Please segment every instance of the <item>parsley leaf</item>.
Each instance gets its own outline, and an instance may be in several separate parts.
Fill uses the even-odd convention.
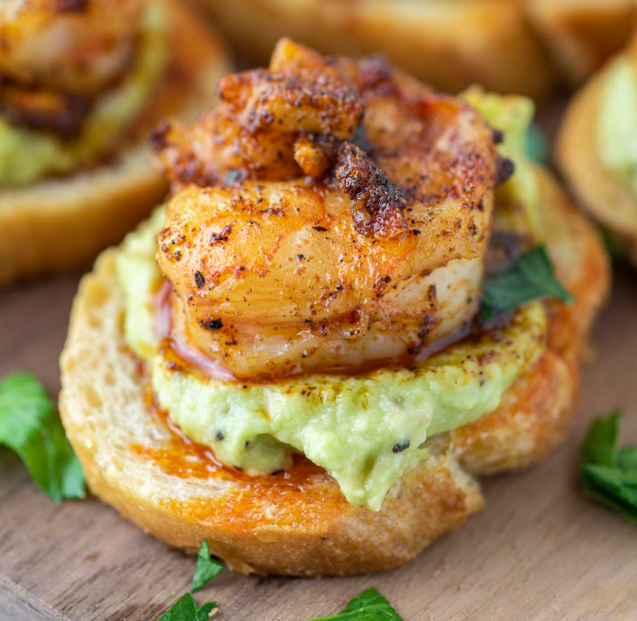
[[[629,448],[624,448],[617,451],[616,456],[618,466],[621,468],[630,470],[633,469],[637,470],[637,447],[627,447]]]
[[[489,275],[484,282],[482,302],[479,315],[479,320],[482,324],[514,310],[525,303],[538,299],[549,297],[555,297],[570,305],[575,299],[557,280],[545,247],[540,245],[527,252],[505,271]]]
[[[84,475],[80,464],[73,452],[57,416],[55,407],[41,384],[32,375],[21,373],[7,376],[0,384],[0,444],[4,444],[17,453],[28,468],[33,479],[41,489],[55,501],[59,501],[65,498],[83,498],[85,494]]]
[[[529,125],[525,139],[525,150],[527,155],[533,160],[537,162],[546,164],[549,159],[550,149],[545,136],[541,129],[534,123]]]
[[[197,609],[196,614],[196,621],[207,621],[214,615],[213,611],[217,608],[217,602],[207,602]]]
[[[217,602],[207,602],[197,609],[195,600],[192,594],[202,588],[215,577],[225,569],[222,563],[211,558],[207,538],[202,544],[198,553],[196,568],[192,584],[191,591],[180,598],[158,621],[208,621],[211,613],[217,606]]]
[[[582,453],[586,461],[580,464],[580,475],[584,495],[613,509],[637,524],[637,447],[617,449],[622,413],[616,411],[606,418],[597,418],[591,426],[582,447]]]
[[[606,466],[614,466],[616,459],[616,447],[618,440],[621,414],[617,409],[607,418],[597,418],[592,424],[582,447],[582,452],[587,461]]]
[[[342,612],[332,616],[319,619],[314,619],[311,621],[403,621],[386,599],[374,588],[370,588],[351,600]]]
[[[202,544],[198,553],[196,569],[193,579],[191,590],[193,593],[203,588],[209,582],[224,570],[224,565],[220,562],[211,558],[207,538]]]
[[[208,621],[211,613],[217,606],[216,602],[209,602],[204,604],[198,609],[194,598],[191,593],[186,593],[157,621]]]

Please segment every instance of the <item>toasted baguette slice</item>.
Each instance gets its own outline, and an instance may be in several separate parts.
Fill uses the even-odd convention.
[[[539,98],[550,89],[556,77],[541,45],[525,18],[522,0],[465,0],[461,1],[431,0],[359,0],[355,2],[348,0],[198,0],[208,8],[235,47],[263,64],[267,63],[275,43],[283,36],[287,36],[326,53],[357,55],[382,52],[393,62],[421,80],[441,90],[457,92],[475,83],[483,84],[487,89],[505,93],[515,92]]]
[[[596,234],[571,205],[546,172],[539,172],[551,255],[561,278],[577,298],[577,303],[570,308],[557,304],[552,308],[550,346],[536,364],[510,388],[499,409],[472,424],[429,440],[430,457],[405,474],[391,489],[380,512],[349,506],[334,480],[322,470],[306,462],[287,476],[252,477],[222,469],[211,471],[196,445],[177,440],[161,416],[152,409],[139,363],[128,350],[122,334],[123,295],[115,276],[116,249],[107,250],[98,260],[94,272],[83,279],[73,310],[68,340],[61,360],[63,388],[60,399],[60,410],[67,434],[84,468],[91,491],[147,531],[171,545],[195,553],[206,537],[212,552],[241,573],[302,575],[347,574],[388,569],[410,560],[432,540],[462,524],[468,515],[485,504],[474,474],[488,474],[527,465],[545,455],[561,439],[572,412],[576,392],[580,349],[593,316],[604,298],[608,284],[608,265]]]
[[[226,53],[216,38],[200,26],[179,0],[167,0],[171,31],[169,45],[171,56],[163,83],[114,161],[73,175],[43,181],[21,188],[3,188],[0,193],[0,285],[22,277],[71,269],[90,262],[101,249],[120,240],[124,234],[142,220],[163,197],[167,188],[165,180],[151,165],[151,155],[147,140],[148,132],[166,115],[190,119],[214,102],[217,80],[230,69]]]
[[[198,0],[208,7],[236,48],[263,63],[267,62],[276,41],[282,36],[289,36],[324,52],[353,55],[382,52],[392,61],[420,79],[442,90],[457,92],[476,82],[490,90],[505,93],[515,92],[540,99],[560,80],[579,83],[600,67],[604,60],[621,49],[629,40],[637,12],[635,0],[469,0],[457,1],[433,0],[359,0],[355,2],[344,0]]]
[[[628,187],[605,166],[599,155],[596,132],[598,122],[606,72],[602,70],[579,92],[570,105],[565,115],[556,143],[556,158],[561,171],[580,203],[600,222],[625,243],[633,263],[637,266],[637,199]]]
[[[580,83],[599,68],[605,60],[622,49],[629,40],[634,28],[637,11],[637,3],[633,0],[527,0],[527,14],[541,36],[561,70],[572,84]]]

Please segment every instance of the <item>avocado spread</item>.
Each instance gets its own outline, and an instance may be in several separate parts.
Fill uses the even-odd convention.
[[[427,456],[423,443],[429,437],[460,427],[497,408],[506,390],[544,352],[547,318],[541,303],[532,303],[520,308],[500,339],[488,334],[449,346],[445,350],[407,368],[388,368],[354,376],[322,375],[291,377],[272,383],[229,382],[209,379],[185,367],[175,366],[169,353],[158,346],[152,300],[161,282],[161,273],[155,261],[156,237],[165,220],[165,212],[160,207],[145,226],[128,236],[118,257],[118,276],[126,299],[125,337],[132,350],[146,362],[159,404],[190,439],[212,448],[217,458],[225,464],[252,474],[274,473],[288,466],[294,453],[300,452],[333,476],[349,503],[378,511],[386,494],[402,474]]]
[[[599,119],[597,127],[597,141],[600,157],[605,166],[637,196],[637,74],[629,58],[619,57],[610,67],[606,76],[601,99]]]
[[[84,124],[80,136],[71,140],[64,140],[52,134],[14,127],[0,117],[0,185],[19,185],[34,182],[48,175],[68,173],[82,165],[92,163],[109,149],[113,142],[143,109],[165,68],[167,56],[165,41],[166,21],[165,9],[161,2],[153,2],[148,5],[144,18],[138,50],[134,66],[116,87],[104,95],[95,103]]]
[[[521,206],[523,211],[523,222],[520,223],[525,233],[530,234],[537,242],[542,239],[539,203],[540,197],[536,175],[526,148],[528,134],[535,110],[533,102],[527,98],[515,95],[503,96],[482,91],[479,87],[472,87],[461,95],[464,99],[480,112],[491,126],[501,133],[502,141],[498,148],[498,154],[511,160],[515,166],[514,173],[507,182],[496,190],[496,205],[513,202]],[[520,228],[501,210],[495,217],[509,229]]]

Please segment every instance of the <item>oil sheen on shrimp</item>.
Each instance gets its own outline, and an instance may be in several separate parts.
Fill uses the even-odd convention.
[[[0,74],[24,85],[53,89],[69,93],[94,95],[118,77],[125,69],[132,53],[146,0],[1,0],[0,5]]]
[[[158,263],[172,287],[171,303],[174,328],[199,350],[240,379],[269,379],[301,372],[353,372],[374,366],[413,361],[435,342],[453,335],[475,312],[479,299],[492,217],[493,196],[499,169],[492,130],[472,107],[454,98],[437,94],[393,69],[383,59],[328,60],[287,40],[277,46],[270,68],[229,77],[220,83],[221,106],[187,129],[169,123],[153,136],[157,157],[178,190],[168,204],[166,225],[159,237]]]

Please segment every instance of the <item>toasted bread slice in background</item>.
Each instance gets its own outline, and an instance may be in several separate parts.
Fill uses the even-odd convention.
[[[556,77],[540,43],[529,26],[521,8],[521,0],[467,0],[450,2],[443,0],[395,0],[391,2],[378,0],[198,0],[208,8],[233,45],[261,65],[266,64],[277,40],[282,36],[287,36],[327,54],[359,55],[381,53],[419,79],[441,90],[456,93],[476,82],[490,90],[540,97],[550,89]]]
[[[143,115],[129,133],[124,144],[111,162],[67,176],[48,179],[23,187],[3,188],[0,192],[0,286],[18,278],[71,269],[87,264],[105,247],[117,242],[161,201],[167,189],[167,184],[161,174],[153,169],[147,135],[166,114],[189,119],[215,102],[217,80],[230,69],[226,53],[220,42],[177,0],[168,0],[170,35],[169,45],[171,56],[163,83]]]
[[[575,84],[581,82],[602,66],[605,60],[622,49],[629,40],[634,28],[637,15],[637,3],[633,0],[527,0],[526,7],[527,14],[540,35],[555,61],[570,83]]]
[[[475,83],[500,93],[517,93],[541,99],[559,82],[579,83],[600,67],[604,60],[622,48],[628,42],[637,14],[637,6],[634,0],[465,0],[459,1],[431,0],[358,0],[354,2],[343,0],[197,0],[207,7],[236,49],[260,64],[266,63],[277,40],[282,36],[288,36],[326,53],[356,55],[380,52],[413,75],[441,90],[456,93]]]
[[[147,531],[172,545],[194,554],[206,537],[212,553],[222,558],[232,569],[245,573],[300,575],[349,574],[387,569],[406,562],[437,537],[460,526],[468,515],[485,504],[475,474],[488,474],[527,465],[542,457],[561,440],[574,407],[581,349],[591,321],[608,289],[608,264],[597,235],[547,173],[539,170],[548,247],[559,276],[578,301],[572,307],[551,303],[548,348],[535,365],[510,388],[499,408],[476,422],[428,441],[429,458],[407,473],[392,487],[379,513],[348,504],[335,481],[321,469],[302,459],[286,476],[251,477],[221,468],[213,469],[194,444],[179,439],[154,408],[140,364],[128,350],[121,331],[125,299],[115,275],[116,248],[106,251],[98,260],[94,272],[84,277],[73,309],[68,339],[61,361],[63,387],[60,398],[60,409],[66,432],[84,468],[91,491]]]
[[[555,151],[557,164],[579,202],[601,223],[607,227],[618,239],[625,243],[632,261],[637,265],[637,199],[631,190],[607,168],[601,159],[597,142],[597,130],[606,72],[602,69],[576,96],[570,104],[564,117],[556,143]]]

